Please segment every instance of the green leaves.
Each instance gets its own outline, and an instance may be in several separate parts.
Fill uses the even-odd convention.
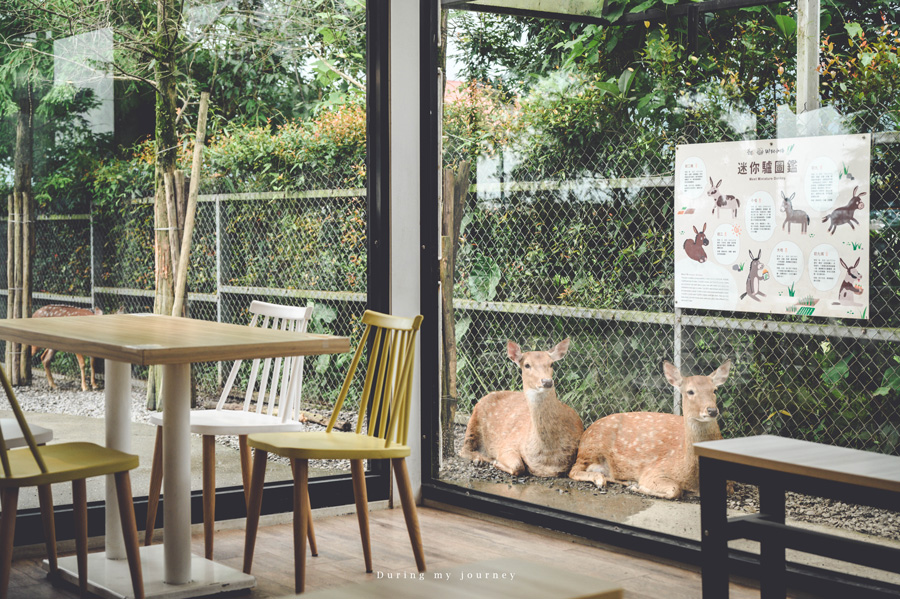
[[[792,17],[785,15],[774,15],[774,19],[777,31],[785,41],[789,41],[795,38],[797,29],[796,21]]]
[[[472,298],[478,301],[493,301],[496,296],[496,290],[501,278],[501,273],[499,265],[491,258],[482,254],[474,263],[473,267],[468,279],[469,288]]]
[[[860,24],[855,22],[849,22],[844,24],[845,29],[848,35],[851,39],[856,38],[863,38],[863,32],[862,28]]]

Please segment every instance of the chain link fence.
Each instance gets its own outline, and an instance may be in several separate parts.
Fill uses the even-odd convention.
[[[188,280],[189,296],[187,311],[192,318],[248,325],[250,304],[254,299],[282,304],[315,306],[308,331],[350,336],[353,344],[361,333],[357,325],[366,305],[366,201],[364,189],[333,189],[324,187],[334,182],[309,180],[308,190],[271,193],[217,193],[214,183],[202,189],[198,204]],[[34,308],[56,303],[99,308],[105,313],[120,311],[128,313],[153,312],[154,294],[153,214],[152,200],[133,200],[125,217],[102,214],[39,218],[36,228]],[[317,356],[305,361],[303,407],[330,410],[343,381],[349,356]],[[195,364],[193,375],[200,397],[217,397],[231,364]],[[59,353],[53,364],[53,372],[76,377],[79,369],[73,355]],[[243,398],[242,381],[248,380],[250,361],[246,361],[232,394]],[[0,252],[5,262],[6,228],[2,227]],[[147,369],[134,366],[134,376],[145,380]],[[7,272],[0,273],[4,289]]]
[[[874,107],[843,118],[842,133],[872,133],[871,234],[870,316],[864,321],[674,309],[673,209],[675,145],[772,138],[778,134],[778,120],[794,116],[773,109],[749,122],[732,118],[736,112],[699,96],[684,102],[682,113],[655,119],[655,125],[623,118],[592,127],[594,138],[572,138],[574,131],[534,130],[491,151],[473,156],[474,138],[446,136],[445,167],[472,160],[472,183],[466,201],[455,279],[458,409],[464,416],[488,391],[522,388],[519,371],[506,356],[506,340],[517,341],[524,350],[549,349],[565,337],[572,339],[569,353],[556,369],[559,398],[579,411],[585,426],[611,413],[632,411],[679,412],[679,399],[662,374],[662,360],[676,361],[684,374],[710,374],[727,358],[734,363],[727,384],[718,390],[724,436],[768,433],[900,455],[900,402],[897,383],[900,375],[900,215],[897,192],[900,187],[900,114],[892,103]],[[449,111],[470,109],[479,103],[468,98]],[[575,97],[579,90],[574,86],[565,92]]]

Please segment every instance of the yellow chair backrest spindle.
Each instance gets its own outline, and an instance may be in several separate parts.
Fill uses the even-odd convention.
[[[419,315],[413,318],[397,317],[367,310],[361,318],[366,327],[352,360],[329,422],[327,432],[331,432],[338,419],[366,347],[371,339],[371,349],[368,357],[362,391],[360,397],[356,433],[384,439],[386,447],[392,443],[406,444],[408,434],[409,412],[416,339],[423,317]]]
[[[38,467],[42,473],[46,473],[48,470],[34,437],[29,427],[11,384],[4,369],[0,365],[0,381],[30,451],[36,462]],[[2,432],[0,432],[0,463],[2,461],[3,473],[6,478],[10,478],[12,475],[8,455],[8,449],[5,441],[2,437]]]

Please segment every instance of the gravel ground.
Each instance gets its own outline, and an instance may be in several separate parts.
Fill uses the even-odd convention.
[[[788,518],[880,536],[900,541],[900,514],[821,498],[787,493],[786,507]],[[441,479],[467,487],[474,481],[511,485],[538,485],[562,494],[594,496],[602,495],[613,496],[623,494],[640,495],[622,485],[610,484],[604,489],[598,489],[594,485],[565,478],[548,479],[529,476],[514,477],[487,465],[479,464],[454,456],[444,460],[440,473]],[[41,373],[35,372],[32,386],[16,388],[16,396],[26,412],[44,412],[104,418],[103,391],[80,391],[80,382],[55,376],[59,389],[51,390]],[[758,494],[755,486],[736,484],[734,494],[729,497],[729,508],[751,513],[758,511]],[[145,405],[147,391],[139,381],[134,383],[132,395],[132,420],[148,424],[150,415]],[[322,471],[349,472],[349,463],[322,462],[310,464],[314,468]],[[465,430],[465,425],[455,425],[456,449],[461,446]],[[218,436],[218,443],[237,449],[237,438]],[[199,407],[214,408],[217,397],[198,398]],[[688,503],[700,503],[695,495],[677,501]],[[307,430],[323,430],[323,426],[307,422]],[[330,414],[325,411],[307,410],[313,414],[326,417]],[[341,415],[355,425],[355,413]]]
[[[79,381],[54,374],[54,379],[58,386],[55,390],[50,388],[42,372],[35,371],[31,387],[19,387],[15,389],[17,398],[24,411],[66,414],[103,419],[105,412],[105,403],[102,389],[98,390],[82,391]],[[132,401],[132,422],[150,424],[150,412],[146,407],[146,387],[143,381],[133,381],[131,397]],[[310,467],[319,475],[324,475],[348,472],[350,468],[349,462],[311,460]],[[197,397],[197,409],[214,409],[218,401],[218,396]],[[236,436],[217,436],[217,444],[238,450],[238,441]],[[303,411],[321,418],[330,418],[331,411],[309,409]],[[325,426],[312,422],[307,422],[304,430],[313,431],[323,431]],[[341,420],[349,421],[355,427],[356,413],[342,413]],[[240,409],[242,404],[238,400],[225,405],[231,409]],[[288,460],[270,454],[269,459],[276,462]],[[0,402],[0,406],[7,407],[4,402]]]
[[[900,514],[864,506],[852,505],[837,501],[817,497],[801,495],[789,492],[786,496],[786,516],[796,520],[864,533],[900,541]],[[582,494],[589,496],[605,495],[611,497],[623,494],[645,497],[623,485],[610,484],[603,490],[590,483],[577,481],[566,478],[539,478],[528,475],[515,477],[485,464],[478,464],[455,455],[443,461],[440,476],[442,480],[468,486],[474,481],[514,485],[540,485],[561,494]],[[757,513],[759,505],[757,487],[736,482],[734,492],[729,498],[729,508],[750,513]],[[458,424],[455,428],[456,448],[461,447],[466,427]],[[684,503],[699,503],[699,496],[688,496],[678,500],[655,499],[655,501],[678,501]]]

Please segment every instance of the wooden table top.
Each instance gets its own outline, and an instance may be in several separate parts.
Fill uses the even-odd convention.
[[[586,575],[560,569],[550,565],[512,558],[499,558],[448,568],[437,568],[421,574],[415,571],[384,572],[383,578],[370,582],[287,596],[283,598],[338,599],[477,599],[622,599],[623,591],[619,585]]]
[[[763,468],[776,471],[835,481],[896,492],[900,492],[900,457],[769,435],[756,436],[695,443],[694,447],[697,455],[734,463]]]
[[[346,337],[265,329],[208,321],[151,314],[111,314],[37,319],[0,319],[0,339],[139,365],[189,363],[288,356],[341,353],[350,351],[350,340]]]

